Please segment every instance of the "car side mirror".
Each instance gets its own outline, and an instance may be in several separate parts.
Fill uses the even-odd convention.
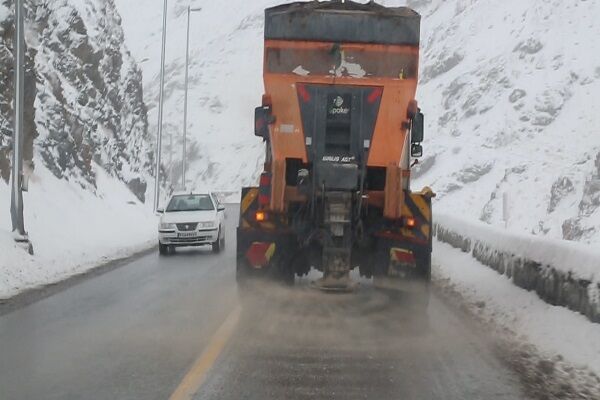
[[[424,138],[424,114],[419,110],[414,116],[412,120],[411,131],[411,143],[419,143],[423,142]]]
[[[269,125],[273,124],[276,120],[272,114],[271,106],[262,106],[255,109],[255,136],[261,137],[264,139],[268,139],[269,135]]]
[[[421,144],[413,143],[411,149],[411,156],[415,158],[419,158],[423,156],[423,147]]]
[[[225,211],[225,206],[221,205],[219,205],[217,209],[219,212],[224,211]]]
[[[158,209],[155,211],[159,214],[164,214],[164,209]]]

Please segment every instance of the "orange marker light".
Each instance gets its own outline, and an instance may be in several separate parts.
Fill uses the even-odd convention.
[[[266,220],[266,216],[265,212],[261,211],[257,211],[256,214],[255,219],[256,217],[256,221],[261,222],[265,221]]]
[[[415,218],[411,217],[408,217],[406,220],[406,226],[410,228],[414,228],[416,226],[416,222]]]

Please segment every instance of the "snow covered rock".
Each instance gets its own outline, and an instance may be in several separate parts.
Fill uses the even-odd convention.
[[[125,46],[120,18],[112,0],[62,0],[44,1],[32,0],[26,2],[27,77],[26,82],[26,151],[25,156],[31,166],[36,162],[43,162],[56,177],[73,181],[93,192],[96,187],[96,178],[92,165],[93,161],[134,189],[137,197],[143,200],[146,192],[145,176],[150,172],[153,158],[143,94],[141,72]],[[0,21],[0,63],[1,69],[0,86],[0,175],[7,181],[12,130],[12,103],[13,99],[12,58],[11,52],[14,28],[13,14],[9,11],[13,1],[3,0],[5,20]]]
[[[596,169],[590,178],[585,183],[582,198],[579,204],[579,215],[564,222],[563,227],[563,235],[570,240],[588,240],[600,234],[600,152],[595,161]]]
[[[560,177],[552,186],[551,190],[551,194],[550,201],[548,207],[548,213],[555,211],[557,207],[569,194],[573,193],[575,189],[572,181],[567,177]]]
[[[12,144],[14,87],[13,73],[14,60],[12,50],[14,46],[14,14],[9,7],[10,1],[4,1],[0,6],[0,178],[7,182],[10,174],[10,160]],[[36,79],[34,61],[37,52],[33,48],[28,48],[26,53],[25,80],[25,107],[24,122],[25,126],[24,145],[24,157],[27,167],[32,166],[33,150],[33,140],[38,135],[34,120],[35,116],[34,104],[36,87]]]
[[[428,121],[424,155],[435,163],[417,174],[413,187],[430,186],[440,194],[434,205],[435,210],[479,219],[496,226],[504,226],[502,200],[504,193],[509,194],[510,204],[509,228],[514,231],[597,244],[600,240],[600,214],[596,205],[598,193],[595,160],[600,148],[600,104],[596,99],[600,86],[599,60],[594,55],[600,53],[600,26],[596,22],[600,9],[600,3],[593,1],[565,2],[558,0],[504,1],[412,0],[407,3],[422,13],[421,83],[417,97]],[[491,165],[490,170],[478,177],[467,172],[475,165]],[[388,0],[383,3],[398,5],[403,1]]]

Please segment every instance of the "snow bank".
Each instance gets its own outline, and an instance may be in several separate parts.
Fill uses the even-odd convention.
[[[534,236],[505,231],[479,222],[468,222],[449,215],[437,215],[436,220],[435,235],[439,240],[473,255],[477,260],[510,278],[514,284],[522,288],[536,292],[540,298],[550,304],[563,306],[582,313],[595,322],[600,322],[600,251],[578,243],[546,239]]]
[[[15,245],[11,235],[10,204],[10,188],[0,180],[0,299],[8,298],[28,289],[53,283],[83,272],[114,259],[126,257],[154,245],[156,240],[156,220],[149,206],[142,204],[124,184],[98,167],[93,167],[97,178],[95,193],[85,190],[79,184],[56,178],[43,164],[39,162],[30,181],[30,192],[24,194],[26,227],[35,250],[35,256],[30,256],[21,248]]]
[[[516,287],[509,277],[499,275],[467,254],[458,251],[447,244],[434,241],[433,265],[434,277],[451,286],[482,316],[496,324],[513,332],[521,340],[532,344],[546,356],[555,359],[554,355],[559,355],[572,364],[588,368],[600,375],[600,325],[592,323],[583,316],[561,307],[550,305],[540,299],[535,293],[526,291]]]

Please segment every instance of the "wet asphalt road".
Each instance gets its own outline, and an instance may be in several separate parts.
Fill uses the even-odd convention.
[[[108,273],[82,282],[64,291],[0,317],[0,400],[55,399],[167,399],[195,372],[199,388],[194,399],[524,399],[517,377],[495,357],[493,337],[434,294],[424,312],[408,298],[392,296],[364,281],[354,294],[333,295],[314,291],[306,278],[293,289],[272,288],[267,295],[238,297],[234,274],[235,211],[229,209],[226,253],[215,255],[208,250],[185,250],[166,258],[150,254]],[[237,311],[239,317],[218,346],[218,334]]]

